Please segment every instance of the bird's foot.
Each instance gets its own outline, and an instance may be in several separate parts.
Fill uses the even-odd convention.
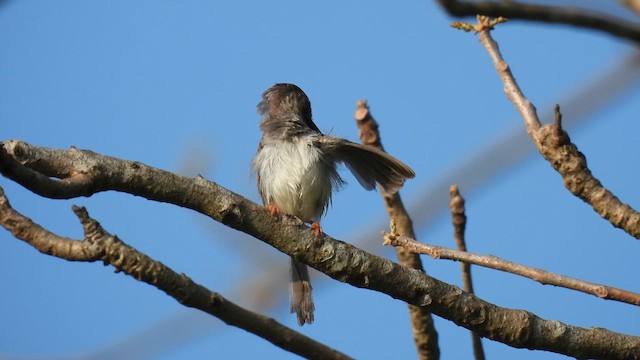
[[[280,214],[280,212],[278,208],[277,208],[275,204],[271,203],[268,204],[268,209],[270,213],[272,216],[276,216]]]
[[[315,237],[318,238],[323,234],[323,230],[318,221],[313,221],[310,227],[314,232]]]

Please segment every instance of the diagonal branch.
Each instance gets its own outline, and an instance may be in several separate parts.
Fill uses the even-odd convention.
[[[431,315],[427,308],[409,305],[409,310],[414,340],[420,359],[437,359],[441,356],[438,344],[438,335]],[[413,238],[416,238],[411,219],[403,203],[399,193],[392,194],[384,190],[379,189],[389,216],[398,226],[399,232]],[[358,101],[355,117],[359,132],[359,136],[363,144],[369,145],[383,150],[377,122],[373,118],[365,101]],[[412,253],[401,247],[395,247],[398,260],[401,265],[421,271],[424,271],[423,265],[418,255]]]
[[[523,265],[489,255],[480,255],[464,251],[460,251],[440,246],[421,243],[409,237],[397,234],[393,232],[385,235],[385,244],[404,247],[413,253],[426,254],[435,259],[447,259],[480,266],[510,273],[529,278],[545,285],[552,285],[578,291],[596,296],[604,299],[613,300],[630,304],[640,306],[640,294],[626,290],[590,282]]]
[[[0,186],[0,224],[19,238],[43,253],[68,260],[92,262],[99,261],[159,289],[186,306],[198,309],[217,317],[226,323],[243,329],[267,340],[283,349],[307,358],[350,359],[350,357],[312,339],[279,323],[273,319],[245,309],[231,302],[218,293],[213,292],[198,284],[183,274],[179,274],[160,262],[156,261],[127,245],[118,238],[110,234],[95,220],[91,218],[84,207],[73,206],[73,210],[83,226],[85,237],[84,241],[60,237],[43,228],[12,208]]]
[[[556,118],[555,123],[542,125],[537,114],[535,106],[525,97],[512,74],[508,64],[504,60],[497,44],[490,35],[491,26],[486,26],[489,19],[478,15],[478,25],[474,25],[479,33],[479,41],[485,48],[493,62],[500,78],[504,84],[504,90],[506,95],[520,113],[525,123],[527,131],[542,155],[562,177],[566,188],[572,193],[590,205],[599,215],[607,220],[614,226],[620,228],[636,239],[640,239],[640,213],[628,205],[623,203],[610,191],[603,186],[598,179],[593,176],[587,165],[586,158],[571,141],[568,134],[562,129],[559,108],[555,108]]]
[[[562,6],[552,6],[532,4],[527,4],[515,1],[478,1],[438,0],[438,2],[450,15],[460,17],[482,15],[493,17],[504,17],[508,18],[569,25],[601,31],[617,37],[635,42],[640,42],[640,24],[616,17],[585,9]]]
[[[76,149],[60,150],[33,146],[19,141],[13,140],[0,143],[4,150],[0,152],[0,172],[28,188],[41,190],[41,195],[49,192],[32,177],[21,178],[15,174],[25,174],[17,167],[50,168],[53,163],[71,165],[53,173],[78,173],[74,169],[89,169],[88,163],[94,165],[86,175],[93,181],[83,189],[95,191],[116,190],[195,210],[233,228],[251,235],[335,279],[357,287],[377,291],[416,306],[425,307],[430,312],[486,337],[514,347],[551,351],[578,358],[611,359],[640,359],[640,337],[618,333],[602,328],[584,328],[543,319],[527,311],[503,308],[487,302],[458,288],[431,277],[418,270],[405,267],[369,253],[324,234],[319,238],[305,225],[293,226],[280,219],[274,219],[267,209],[201,177],[189,178],[177,175],[136,162],[122,160]],[[71,197],[73,192],[64,190],[64,185],[57,183],[58,189]],[[79,192],[76,196],[89,195]]]

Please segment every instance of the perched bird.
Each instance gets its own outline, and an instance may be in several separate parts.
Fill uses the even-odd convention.
[[[262,135],[252,166],[257,177],[258,189],[264,203],[274,215],[279,213],[292,215],[310,224],[318,236],[322,230],[318,222],[330,203],[333,190],[337,190],[344,183],[337,171],[337,164],[343,162],[365,189],[372,190],[378,184],[388,192],[397,192],[407,178],[413,178],[415,174],[411,168],[399,160],[376,148],[351,142],[344,139],[322,134],[312,119],[311,104],[306,94],[297,85],[283,83],[272,86],[264,92],[257,108],[262,117],[260,124]],[[312,289],[307,266],[291,257],[290,288],[290,311],[296,313],[299,326],[314,322],[314,304],[312,298]]]

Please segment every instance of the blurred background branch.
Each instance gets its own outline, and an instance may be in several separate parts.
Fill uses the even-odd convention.
[[[450,15],[460,17],[476,16],[478,14],[494,17],[505,17],[509,19],[515,19],[568,25],[600,31],[624,39],[632,41],[636,43],[640,42],[640,24],[620,18],[583,8],[577,7],[541,5],[516,1],[470,1],[448,0],[437,0]]]

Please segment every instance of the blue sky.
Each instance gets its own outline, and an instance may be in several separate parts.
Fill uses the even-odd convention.
[[[303,88],[312,100],[315,123],[326,132],[356,140],[358,134],[353,119],[356,100],[367,99],[381,129],[385,149],[412,166],[418,176],[401,191],[407,204],[414,208],[427,204],[440,212],[434,219],[415,218],[419,240],[446,246],[454,246],[446,202],[423,199],[427,190],[447,195],[448,185],[439,185],[441,178],[509,134],[525,131],[522,121],[502,92],[502,86],[488,57],[474,36],[449,28],[451,20],[433,1],[414,1],[393,6],[389,1],[313,2],[108,1],[9,1],[0,10],[0,139],[20,139],[36,145],[59,148],[74,146],[192,176],[199,174],[255,201],[259,199],[249,168],[260,136],[255,108],[262,92],[276,82],[293,82]],[[183,306],[156,289],[98,264],[72,263],[41,254],[0,229],[0,358],[87,357],[109,348],[120,358],[197,359],[205,357],[236,358],[296,358],[263,340]],[[72,204],[84,205],[103,226],[129,244],[235,302],[260,311],[296,329],[295,317],[287,313],[287,258],[270,247],[189,210],[112,192],[66,201],[44,199],[1,177],[0,183],[15,208],[60,235],[81,238],[81,229],[70,209]],[[637,241],[607,223],[563,187],[561,179],[524,138],[531,154],[474,191],[460,188],[467,201],[469,249],[586,280],[639,291],[636,274]],[[596,32],[514,21],[498,27],[494,34],[522,89],[543,115],[582,89],[632,50],[630,44]],[[350,287],[315,272],[316,323],[298,330],[358,358],[413,358],[415,354],[405,304],[378,293]],[[530,310],[541,317],[581,326],[594,326],[637,334],[638,310],[629,305],[607,301],[490,270],[473,268],[477,295],[500,306]],[[572,139],[588,157],[590,168],[603,183],[627,203],[640,208],[637,132],[640,104],[634,100],[638,84],[570,130]],[[350,185],[334,196],[333,206],[322,223],[327,234],[392,258],[393,250],[382,248],[378,233],[389,226],[378,193],[364,191],[350,174],[343,172]],[[443,360],[471,357],[469,332],[437,317]],[[555,354],[514,349],[484,339],[488,358],[561,359]],[[450,283],[460,284],[459,264],[422,257],[429,274]],[[474,173],[466,173],[454,182],[465,184],[474,180]],[[503,160],[498,157],[485,160],[492,165]]]

